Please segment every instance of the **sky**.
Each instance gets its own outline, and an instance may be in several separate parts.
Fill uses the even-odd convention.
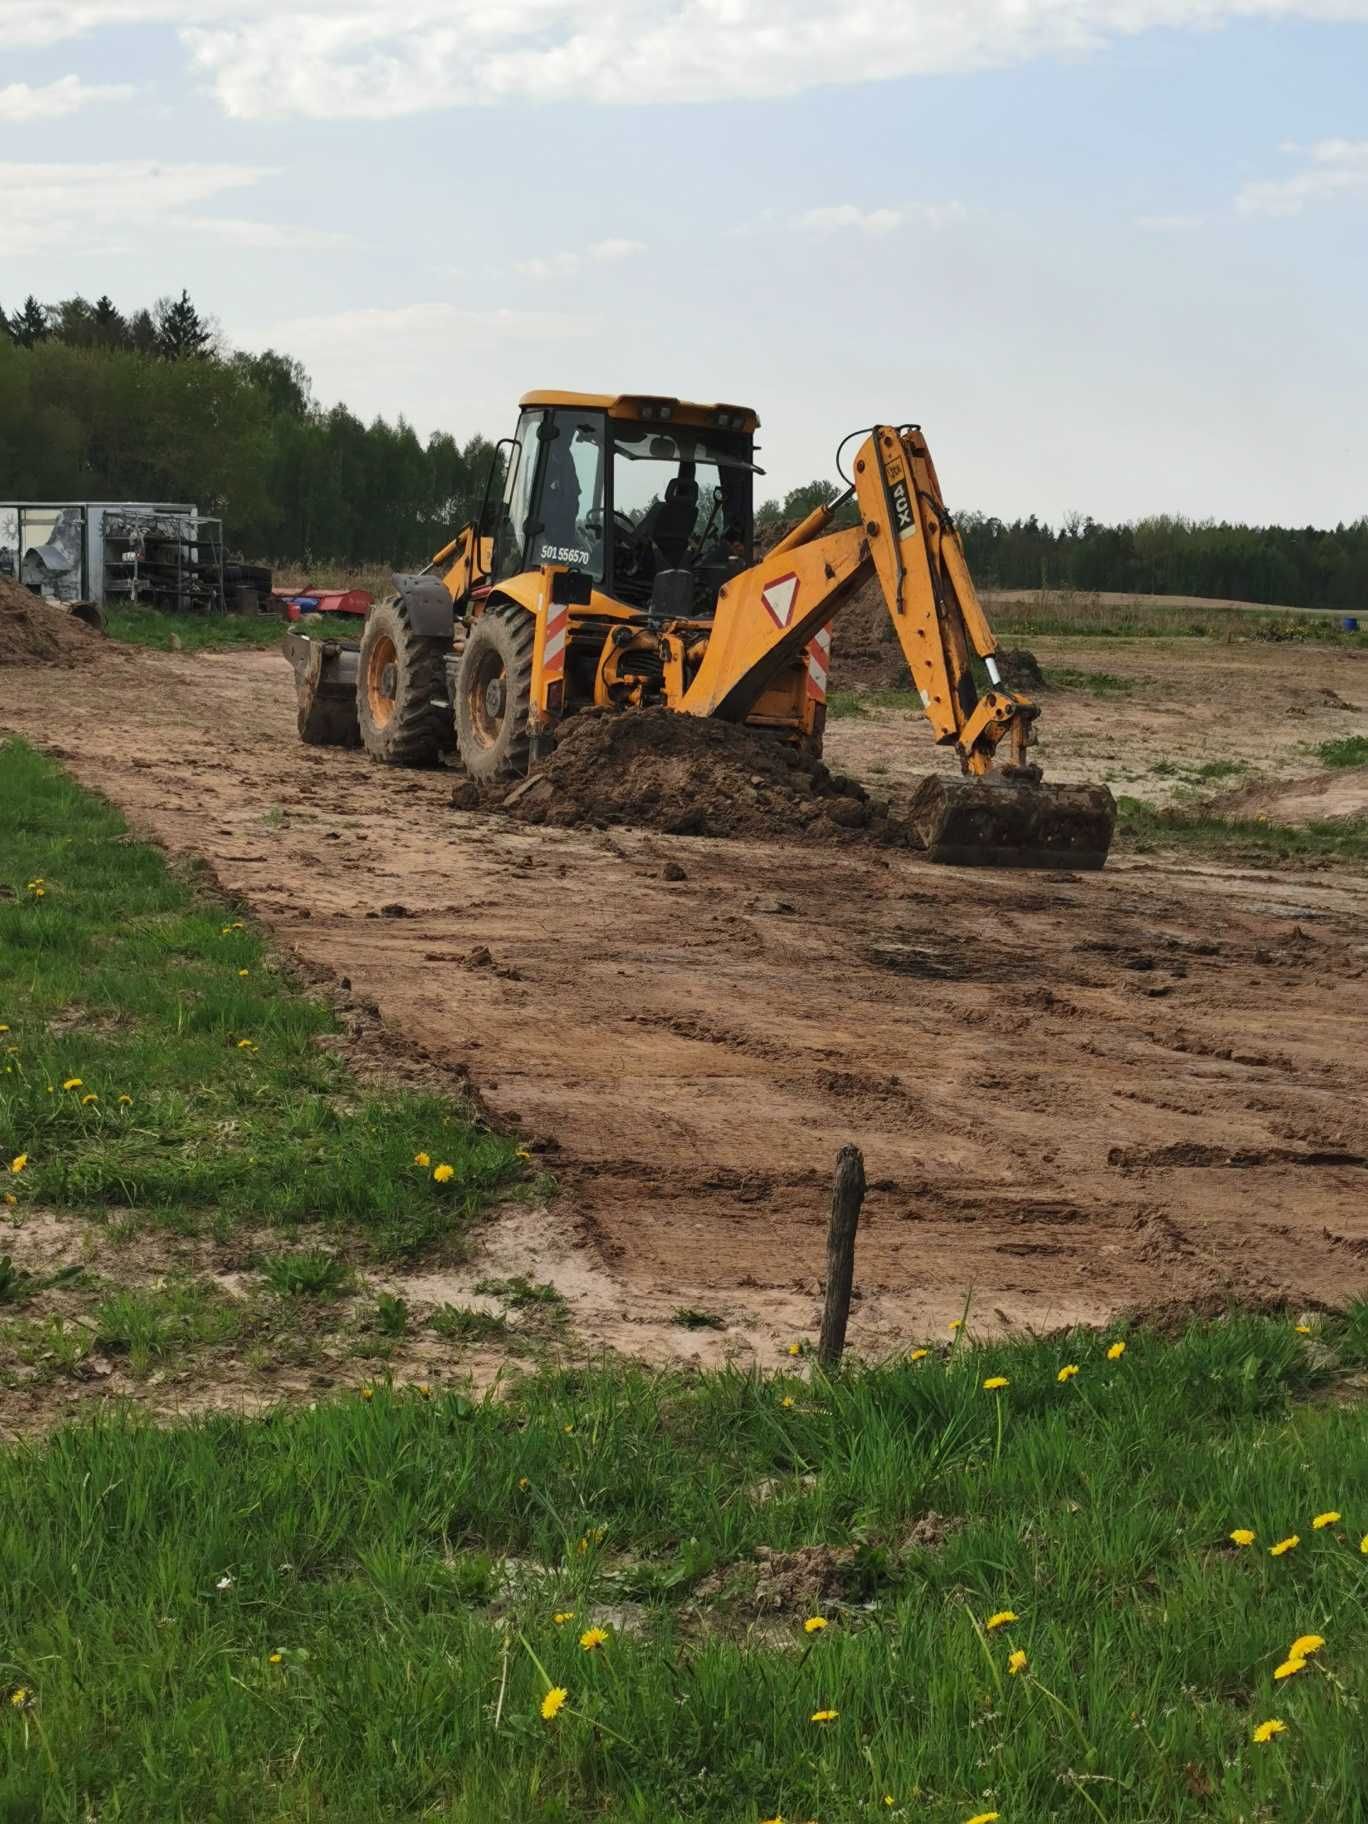
[[[311,11],[281,0],[0,0],[0,306],[106,291],[125,310],[185,288],[236,348],[280,348],[304,361],[321,401],[466,437],[510,432],[519,395],[532,387],[663,393],[756,407],[766,496],[825,474],[844,435],[878,421],[922,423],[950,503],[1010,517],[1131,519],[1154,512],[1320,526],[1368,515],[1368,0],[666,0],[334,0]]]

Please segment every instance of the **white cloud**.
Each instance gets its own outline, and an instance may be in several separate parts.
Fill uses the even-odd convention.
[[[871,236],[884,235],[912,222],[934,229],[966,219],[967,212],[963,204],[953,201],[943,204],[915,204],[867,209],[849,203],[811,208],[795,218],[794,225],[801,228],[823,231],[854,229]]]
[[[1288,178],[1250,182],[1236,196],[1236,212],[1247,217],[1274,217],[1299,215],[1307,205],[1343,196],[1368,194],[1368,139],[1327,138],[1305,147],[1288,144],[1281,149],[1288,154],[1301,154],[1306,161],[1302,169]]]
[[[40,88],[19,82],[0,87],[0,121],[8,123],[60,118],[69,115],[90,104],[126,100],[134,94],[133,86],[126,84],[100,85],[85,84],[76,75],[66,75]]]
[[[592,334],[595,325],[587,319],[561,312],[505,309],[471,310],[438,300],[391,307],[362,307],[335,313],[296,317],[272,324],[263,336],[279,345],[306,351],[305,358],[322,353],[355,355],[363,351],[382,363],[398,354],[410,362],[419,346],[450,347],[453,339],[540,341],[547,338]]]
[[[144,159],[97,164],[0,162],[0,220],[4,223],[3,241],[10,250],[18,252],[86,244],[93,233],[108,239],[111,222],[135,232],[233,189],[253,185],[269,174],[264,168],[226,165],[164,165]]]
[[[524,276],[541,281],[570,277],[589,264],[612,263],[638,255],[646,250],[645,243],[628,239],[606,239],[590,244],[583,252],[565,251],[531,258],[517,263],[515,269]]]
[[[706,0],[411,0],[401,13],[361,0],[334,0],[327,10],[261,0],[7,0],[4,36],[9,45],[50,43],[99,26],[158,22],[175,27],[227,113],[243,119],[282,114],[387,118],[433,109],[517,99],[644,103],[791,95],[815,86],[999,66],[1042,55],[1077,54],[1155,28],[1210,28],[1238,19],[1368,21],[1368,0],[916,0],[852,0],[835,16],[827,0]]]
[[[1164,214],[1141,215],[1135,218],[1135,225],[1143,231],[1154,233],[1181,233],[1194,230],[1204,225],[1205,218],[1198,214],[1172,213]]]

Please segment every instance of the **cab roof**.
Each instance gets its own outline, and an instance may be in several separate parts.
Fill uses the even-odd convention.
[[[737,429],[752,432],[759,427],[759,417],[751,408],[726,403],[700,404],[662,395],[608,395],[537,389],[524,394],[519,402],[520,408],[564,407],[605,411],[610,418],[635,422],[673,421],[692,425]]]

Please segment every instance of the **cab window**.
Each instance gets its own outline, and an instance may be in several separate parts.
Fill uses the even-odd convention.
[[[557,563],[600,580],[604,574],[604,415],[572,409],[558,409],[547,413],[541,432],[542,455],[537,513],[528,546],[527,567]]]

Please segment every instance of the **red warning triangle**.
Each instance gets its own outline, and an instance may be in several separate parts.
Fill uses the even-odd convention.
[[[795,573],[787,573],[767,584],[762,590],[761,601],[779,628],[786,630],[792,619],[800,580]]]

